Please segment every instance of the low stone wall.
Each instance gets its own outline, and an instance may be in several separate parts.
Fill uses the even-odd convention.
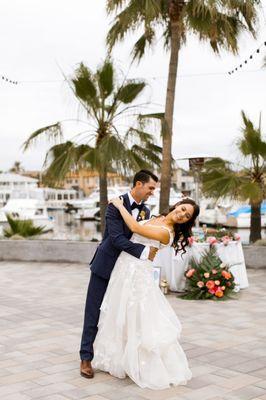
[[[0,240],[0,261],[27,261],[64,263],[68,262],[73,263],[89,263],[99,243],[99,242],[66,241],[48,240]],[[266,268],[266,246],[243,246],[244,254],[247,268]]]
[[[89,263],[99,243],[95,242],[69,241],[47,240],[0,240],[0,261],[26,261],[49,262]]]
[[[246,245],[248,246],[243,246],[245,261],[247,268],[252,268],[256,269],[265,268],[266,270],[266,246],[265,246]]]

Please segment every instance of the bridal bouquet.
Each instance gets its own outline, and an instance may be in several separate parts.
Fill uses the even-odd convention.
[[[205,252],[200,262],[196,262],[193,258],[188,269],[185,273],[186,279],[186,292],[182,297],[186,299],[204,299],[223,300],[231,297],[233,290],[235,287],[234,277],[230,271],[228,265],[222,262],[213,248],[209,249],[211,250]]]

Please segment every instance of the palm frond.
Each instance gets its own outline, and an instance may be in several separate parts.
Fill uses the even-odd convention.
[[[62,127],[60,122],[57,122],[57,123],[41,128],[32,133],[28,139],[23,143],[22,148],[23,146],[23,151],[26,151],[30,146],[35,144],[44,136],[46,140],[51,141],[62,140],[63,136]]]
[[[127,83],[120,88],[119,88],[118,92],[116,96],[117,100],[118,100],[125,104],[128,104],[134,101],[143,90],[146,86],[145,82],[141,81],[131,80],[132,81],[127,81]]]
[[[114,72],[113,65],[111,61],[107,59],[102,66],[97,72],[99,85],[102,95],[103,98],[107,98],[112,92],[114,88]]]
[[[64,179],[68,172],[72,170],[76,170],[84,166],[84,154],[88,153],[89,146],[84,145],[76,146],[73,142],[69,141],[55,146],[54,146],[47,152],[45,162],[45,167],[47,167],[43,178],[45,182],[53,185],[60,184]]]
[[[252,156],[257,165],[259,162],[259,157],[266,158],[266,142],[262,138],[260,127],[259,128],[255,128],[252,122],[246,115],[243,110],[241,113],[244,125],[242,131],[243,137],[238,140],[238,147],[241,152],[244,156]]]
[[[77,98],[81,99],[84,103],[90,105],[88,106],[93,106],[98,103],[97,88],[94,75],[82,62],[79,66],[75,72],[75,77],[71,80],[74,86],[75,93]]]
[[[151,46],[154,40],[155,36],[155,31],[149,26],[150,27],[146,27],[145,31],[136,42],[132,50],[132,56],[133,60],[140,60],[143,56],[147,47],[147,46]]]

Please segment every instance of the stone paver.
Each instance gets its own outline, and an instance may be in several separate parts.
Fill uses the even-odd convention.
[[[183,327],[181,343],[188,357],[193,374],[193,378],[186,386],[174,387],[161,391],[140,388],[128,378],[120,380],[102,372],[97,372],[93,380],[87,380],[79,376],[79,348],[83,317],[83,312],[89,274],[88,266],[77,264],[63,264],[8,262],[0,262],[0,400],[29,400],[33,399],[58,400],[194,400],[262,400],[266,398],[266,271],[262,270],[248,270],[250,288],[240,292],[238,300],[232,300],[225,302],[189,301],[178,299],[174,293],[166,297],[182,322]]]

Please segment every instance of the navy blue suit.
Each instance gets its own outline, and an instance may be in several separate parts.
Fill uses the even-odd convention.
[[[91,275],[87,294],[83,330],[81,342],[80,355],[81,360],[93,360],[93,345],[98,329],[97,327],[100,313],[100,309],[103,298],[108,285],[111,273],[118,257],[123,250],[139,259],[145,246],[141,244],[131,242],[130,240],[132,233],[125,223],[118,209],[113,205],[109,203],[106,213],[106,226],[102,242],[98,247],[90,263],[91,267]],[[124,205],[131,214],[131,208],[129,198],[127,194],[123,194]],[[141,211],[145,211],[145,219],[149,219],[150,211],[145,205]]]

